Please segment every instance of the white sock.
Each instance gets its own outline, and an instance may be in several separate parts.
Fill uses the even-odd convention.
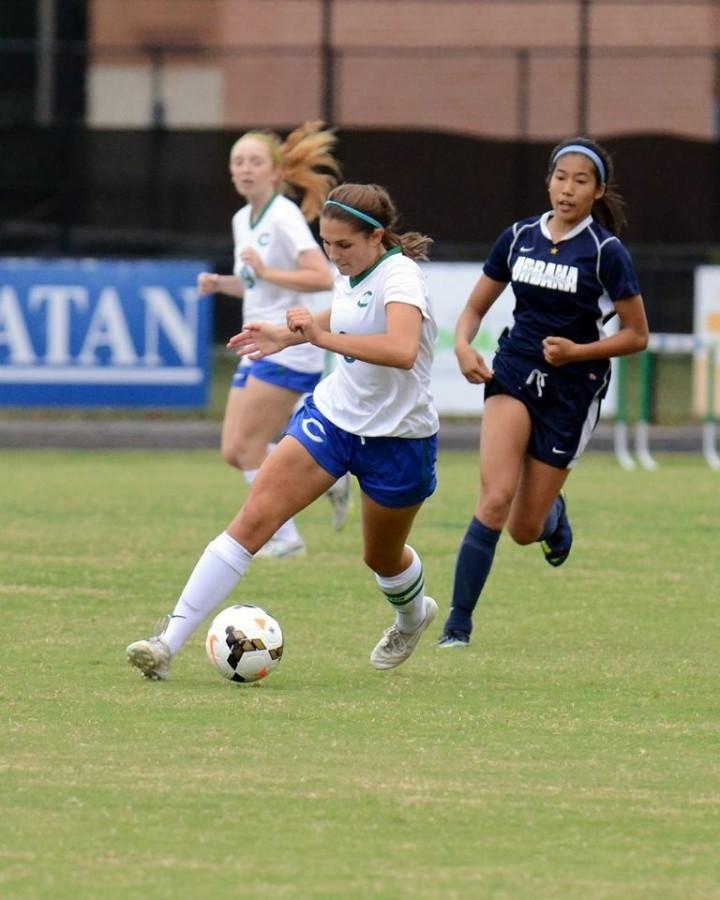
[[[206,616],[229,595],[244,574],[252,558],[251,554],[227,533],[223,532],[208,545],[193,570],[172,613],[169,623],[162,635],[174,656]]]
[[[298,542],[302,540],[298,530],[295,524],[295,520],[292,516],[277,530],[274,536],[276,538],[283,541],[293,542]]]
[[[254,481],[256,477],[258,469],[254,469],[252,470],[243,470],[243,474],[248,485],[251,485]]]
[[[377,583],[388,601],[396,611],[396,623],[400,632],[409,633],[415,630],[421,623],[425,614],[424,583],[423,566],[420,558],[413,548],[406,545],[413,555],[413,559],[409,567],[397,576],[385,577],[375,574]]]

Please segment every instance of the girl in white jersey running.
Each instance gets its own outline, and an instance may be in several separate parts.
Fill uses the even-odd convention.
[[[309,305],[312,292],[331,290],[333,275],[307,223],[316,219],[327,193],[336,182],[339,168],[331,153],[336,137],[316,121],[299,127],[283,142],[275,134],[251,130],[236,141],[231,150],[229,166],[232,183],[247,204],[234,215],[232,223],[235,248],[234,275],[202,272],[198,277],[198,291],[202,295],[220,292],[243,299],[243,313],[245,321],[263,320],[283,324],[289,308]],[[269,361],[242,361],[234,375],[227,402],[222,431],[222,455],[230,465],[242,471],[248,483],[252,483],[276,436],[283,432],[300,397],[313,389],[322,376],[325,361],[322,349],[309,345],[288,347]],[[292,518],[281,525],[258,555],[274,558],[296,556],[305,552],[305,545]],[[326,493],[333,506],[335,529],[344,527],[349,501],[349,479],[343,478]],[[284,194],[296,188],[303,192],[302,210]]]
[[[269,322],[250,322],[227,343],[241,355],[255,361],[304,343],[338,354],[338,364],[296,412],[283,439],[262,464],[245,503],[225,530],[209,544],[191,575],[164,630],[157,637],[132,643],[127,649],[129,661],[150,679],[166,679],[171,661],[201,622],[229,595],[247,569],[253,557],[282,523],[322,495],[338,478],[350,472],[357,477],[362,493],[363,558],[396,616],[371,653],[370,662],[378,670],[393,668],[407,659],[438,612],[436,602],[425,594],[422,562],[415,550],[406,543],[416,514],[435,488],[438,418],[430,392],[430,373],[436,329],[423,274],[414,259],[424,259],[431,239],[418,233],[395,233],[396,212],[388,193],[380,186],[347,184],[334,189],[324,206],[319,227],[325,250],[339,271],[331,310],[318,314],[302,307],[289,310],[286,325]]]

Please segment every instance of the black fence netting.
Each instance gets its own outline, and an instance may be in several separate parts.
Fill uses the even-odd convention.
[[[228,267],[231,257],[230,218],[240,204],[230,182],[226,159],[236,131],[103,131],[68,128],[15,128],[2,133],[3,151],[0,155],[0,255],[187,256],[207,258],[220,267]],[[551,144],[489,140],[447,133],[379,130],[344,130],[339,133],[338,152],[346,180],[379,182],[390,190],[402,215],[401,226],[430,234],[435,240],[433,257],[443,259],[480,259],[501,229],[517,219],[547,209],[545,176]],[[689,330],[691,322],[692,273],[697,262],[717,261],[720,244],[720,144],[665,136],[613,138],[604,142],[613,155],[620,189],[628,204],[628,226],[623,237],[634,252],[656,330]]]

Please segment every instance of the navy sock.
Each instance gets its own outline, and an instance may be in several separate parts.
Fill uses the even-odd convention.
[[[461,544],[456,564],[451,611],[445,624],[444,631],[461,631],[469,634],[472,630],[472,615],[491,568],[497,543],[501,532],[487,527],[474,517],[471,522]]]
[[[544,541],[551,537],[555,532],[557,528],[563,508],[563,502],[560,496],[557,496],[549,512],[540,535],[536,541]]]

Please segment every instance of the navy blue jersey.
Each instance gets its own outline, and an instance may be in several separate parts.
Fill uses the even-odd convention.
[[[614,315],[614,302],[640,294],[636,273],[629,253],[616,236],[588,217],[556,244],[552,241],[547,224],[551,211],[516,223],[500,235],[484,265],[484,273],[494,280],[511,284],[516,299],[513,327],[500,339],[499,350],[543,362],[542,340],[549,336],[563,337],[578,343],[590,343],[604,337],[603,324]],[[608,359],[570,364],[562,367],[568,374],[591,370],[599,372],[609,368]]]

